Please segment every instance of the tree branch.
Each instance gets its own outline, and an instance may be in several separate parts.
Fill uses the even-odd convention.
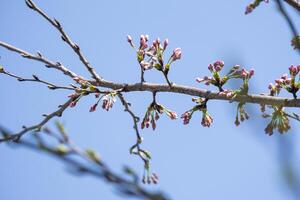
[[[298,36],[298,32],[295,25],[282,4],[283,3],[279,0],[276,0],[277,5],[278,9],[286,21],[292,33],[294,39],[295,38]],[[296,48],[299,53],[300,53],[300,49],[298,48]],[[290,1],[288,2],[293,2],[294,1]],[[287,2],[289,1],[285,1]]]
[[[49,89],[53,90],[57,89],[74,90],[76,89],[74,87],[60,86],[54,84],[40,79],[40,78],[35,75],[31,75],[34,77],[32,78],[24,78],[17,75],[11,73],[2,69],[2,71],[0,71],[0,75],[1,73],[16,79],[21,82],[36,82],[41,83],[47,85]]]
[[[0,139],[0,143],[2,142],[9,141],[13,141],[18,142],[23,135],[30,131],[40,131],[43,126],[50,120],[55,117],[61,117],[63,113],[69,106],[74,100],[78,98],[78,95],[74,95],[76,96],[70,98],[68,101],[58,107],[60,108],[50,114],[46,114],[42,116],[46,117],[39,123],[35,125],[29,127],[23,126],[23,130],[15,134],[9,135],[9,136],[2,139]]]
[[[29,59],[38,61],[43,63],[46,64],[46,67],[56,69],[62,72],[66,75],[72,78],[78,77],[78,75],[70,70],[59,62],[54,62],[46,58],[40,53],[38,51],[37,55],[34,55],[27,52],[23,50],[11,45],[4,42],[0,41],[0,46],[1,46],[11,51],[15,52],[19,54],[23,57]]]
[[[300,2],[297,0],[284,0],[285,2],[289,4],[289,5],[293,7],[300,12]]]
[[[155,92],[153,91],[161,92],[165,92],[183,94],[192,96],[196,96],[205,98],[209,98],[211,100],[215,99],[216,100],[223,100],[233,102],[231,101],[259,104],[272,105],[276,105],[286,107],[300,107],[300,99],[286,98],[269,96],[265,95],[238,95],[233,98],[220,94],[220,92],[213,92],[208,90],[195,88],[193,87],[181,85],[173,84],[171,88],[166,84],[145,83],[125,84],[117,83],[109,81],[102,80],[99,84],[91,81],[92,84],[96,84],[98,86],[114,89],[118,89],[125,88],[124,92],[144,91]]]
[[[79,58],[86,68],[90,73],[94,79],[98,82],[101,80],[101,77],[99,76],[91,65],[85,57],[81,51],[79,46],[72,41],[71,39],[63,29],[60,23],[60,22],[55,19],[52,20],[45,12],[38,7],[36,5],[32,0],[26,0],[26,5],[31,9],[37,12],[58,30],[61,34],[62,40],[66,42],[74,51],[78,56]]]
[[[45,153],[50,155],[58,159],[62,162],[70,166],[76,170],[80,173],[90,175],[100,179],[103,179],[117,188],[124,195],[138,198],[142,199],[153,200],[168,200],[162,193],[158,192],[153,192],[148,191],[140,186],[135,177],[134,179],[135,174],[132,170],[128,168],[124,170],[128,175],[133,177],[132,181],[131,178],[132,177],[126,178],[113,172],[103,161],[98,159],[95,155],[93,156],[94,153],[86,153],[92,150],[82,150],[69,140],[66,140],[56,135],[51,131],[49,130],[42,135],[47,135],[57,140],[60,145],[64,144],[67,149],[53,147],[42,140],[41,136],[35,135],[36,142],[31,139],[30,141],[22,139],[19,140],[18,143],[9,143],[12,145],[16,145],[25,147],[36,151]],[[14,137],[6,130],[0,126],[0,132],[7,137]],[[90,163],[84,162],[78,158],[80,158]]]

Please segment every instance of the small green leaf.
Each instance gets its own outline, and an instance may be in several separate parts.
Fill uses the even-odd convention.
[[[87,156],[92,160],[97,163],[100,163],[100,161],[101,163],[100,158],[94,150],[88,149],[86,151]]]
[[[59,145],[55,148],[55,152],[60,155],[66,155],[69,151],[69,150],[65,145],[61,144]]]

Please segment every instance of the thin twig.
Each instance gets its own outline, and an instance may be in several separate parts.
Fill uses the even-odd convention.
[[[287,12],[282,4],[281,0],[276,0],[277,6],[280,12],[286,21],[292,33],[294,39],[295,38],[298,36],[298,32],[295,25],[294,24],[291,18]],[[300,49],[298,48],[296,48],[299,53],[300,53]]]
[[[33,78],[24,78],[17,75],[11,73],[7,71],[4,70],[0,72],[1,75],[1,73],[9,76],[18,80],[18,81],[25,82],[36,82],[40,83],[45,84],[49,87],[48,88],[53,90],[57,89],[74,90],[76,89],[74,87],[60,86],[54,84],[40,79],[40,78],[35,75],[33,75]]]
[[[38,61],[43,63],[49,68],[53,68],[58,70],[62,72],[66,75],[72,78],[78,77],[76,73],[73,72],[59,62],[54,62],[44,57],[41,53],[37,53],[37,55],[34,55],[27,52],[14,46],[1,41],[0,42],[0,46],[1,46],[11,51],[15,52],[19,54],[23,57],[29,59]]]
[[[31,0],[26,0],[26,5],[31,9],[37,12],[58,30],[61,34],[62,40],[66,42],[74,51],[78,56],[81,61],[90,73],[94,79],[98,82],[102,81],[101,80],[101,77],[99,76],[91,65],[85,57],[81,51],[79,46],[71,40],[71,39],[64,30],[61,25],[59,21],[55,19],[52,19]]]
[[[9,141],[13,141],[18,142],[22,136],[30,131],[40,131],[43,126],[50,120],[55,117],[61,117],[63,113],[69,106],[71,102],[75,100],[78,96],[71,97],[68,101],[58,107],[60,108],[58,109],[53,112],[49,114],[44,115],[45,118],[39,123],[35,125],[28,127],[23,126],[23,130],[15,134],[13,134],[8,137],[6,137],[2,139],[0,139],[0,143],[2,142]]]
[[[300,12],[300,4],[299,0],[284,0],[285,2],[289,4],[289,5],[293,7],[298,11]]]

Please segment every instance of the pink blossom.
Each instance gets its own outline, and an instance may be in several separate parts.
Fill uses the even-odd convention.
[[[181,48],[177,48],[173,50],[173,56],[172,54],[173,61],[180,59],[181,59],[181,57],[182,53]]]

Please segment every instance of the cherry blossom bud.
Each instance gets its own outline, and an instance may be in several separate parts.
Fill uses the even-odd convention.
[[[249,74],[251,78],[254,74],[254,69],[250,69]]]
[[[69,106],[71,107],[75,107],[77,102],[76,101],[72,101]]]
[[[204,81],[204,78],[202,78],[198,77],[197,79],[196,77],[196,82],[200,83]]]
[[[272,90],[270,89],[274,89],[272,88],[274,87],[272,83],[269,83],[268,88],[268,89]]]
[[[98,104],[97,103],[92,106],[91,107],[89,111],[90,112],[94,112],[96,109]]]
[[[169,40],[167,39],[165,39],[163,45],[163,49],[164,51],[167,47],[169,43]],[[300,65],[299,64],[299,66],[300,66]]]
[[[143,61],[140,62],[141,67],[145,70],[151,69],[152,67],[151,63],[143,60]]]
[[[132,39],[133,38],[129,35],[127,35],[127,42],[132,46],[133,46]]]
[[[172,55],[173,61],[180,59],[181,59],[181,57],[182,53],[181,48],[177,48],[173,50],[173,54]]]
[[[247,73],[246,69],[243,68],[241,72],[241,76],[244,78],[246,78],[248,74],[248,71]]]
[[[294,76],[299,72],[297,68],[298,67],[296,67],[293,65],[292,64],[289,68],[290,73],[293,77]]]
[[[253,10],[253,6],[251,4],[247,6],[245,12],[245,14],[248,14],[252,12]]]
[[[147,44],[148,38],[147,34],[146,36],[144,36],[146,35],[141,35],[140,38],[140,49],[142,49],[142,50],[147,48],[148,46]]]

